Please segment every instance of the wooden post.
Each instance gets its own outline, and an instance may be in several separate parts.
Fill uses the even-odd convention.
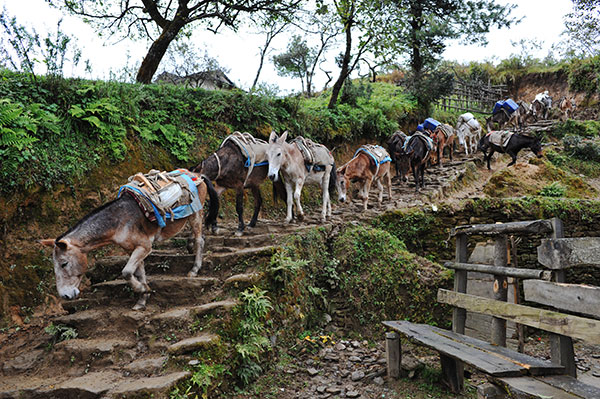
[[[448,385],[451,391],[455,393],[459,393],[463,390],[464,382],[464,366],[462,362],[458,361],[453,358],[440,353],[440,358],[442,367],[442,371],[444,380]]]
[[[574,358],[575,356],[571,337],[551,333],[550,336],[551,362],[559,364],[565,367],[565,373],[576,378],[577,374],[577,371]],[[564,238],[563,222],[558,218],[551,219],[553,229],[552,238]],[[564,269],[555,271],[554,277],[554,281],[561,283],[567,282]]]
[[[496,345],[506,347],[506,322],[504,319],[493,317],[491,325],[491,343]],[[495,238],[494,261],[494,266],[499,267],[506,267],[507,263],[507,239],[506,235],[500,235]],[[494,293],[493,299],[507,302],[507,291],[508,285],[506,276],[498,275],[494,275],[493,291]]]
[[[401,346],[399,336],[396,332],[387,332],[386,335],[386,351],[387,373],[387,377],[396,379],[400,377],[401,360]]]
[[[441,364],[444,378],[452,391],[457,393],[462,391],[464,383],[464,362],[440,354]],[[468,235],[464,234],[456,234],[456,254],[455,256],[456,262],[464,263],[468,261],[467,244]],[[453,332],[464,334],[465,330],[466,314],[466,310],[458,307],[453,307],[453,319],[452,326]],[[454,291],[464,293],[466,293],[467,287],[467,270],[455,270],[454,285]]]
[[[468,259],[467,248],[467,234],[456,234],[456,254],[455,256],[456,262],[462,263],[466,263]],[[454,307],[453,312],[452,327],[454,332],[461,334],[464,334],[465,329],[466,313],[465,309],[458,308]],[[467,270],[456,270],[454,280],[454,291],[464,293],[466,293],[467,287]]]

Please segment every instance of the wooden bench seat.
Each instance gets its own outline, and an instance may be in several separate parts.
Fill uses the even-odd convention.
[[[425,324],[416,324],[406,321],[384,321],[383,325],[443,354],[465,363],[492,376],[501,377],[528,375],[537,375],[560,374],[564,372],[564,367],[547,361],[514,351],[508,348],[492,345],[484,341]]]

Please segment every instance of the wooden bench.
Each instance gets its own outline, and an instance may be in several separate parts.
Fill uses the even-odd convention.
[[[444,380],[452,391],[457,393],[463,390],[464,364],[488,374],[489,381],[496,385],[495,395],[501,397],[503,392],[517,398],[600,399],[600,389],[577,380],[572,338],[596,345],[600,344],[600,287],[565,283],[565,269],[580,266],[600,266],[600,238],[563,238],[562,222],[557,218],[548,220],[462,226],[452,229],[451,235],[456,237],[456,262],[447,262],[445,266],[455,270],[454,290],[438,289],[438,302],[453,305],[452,332],[432,326],[401,321],[384,321],[384,325],[393,331],[386,334],[388,377],[398,377],[400,373],[401,349],[398,333],[439,352]],[[506,348],[506,320],[550,332],[551,361],[541,359]],[[507,236],[533,234],[545,236],[538,248],[538,262],[550,270],[527,269],[507,267]],[[485,235],[494,237],[494,265],[467,264],[467,240],[470,235]],[[466,311],[492,315],[491,343],[464,335]],[[493,299],[466,294],[468,271],[488,273],[494,275],[493,288]],[[526,301],[544,305],[546,308],[507,303],[507,276],[523,280],[523,288]],[[547,310],[548,306],[559,311]]]

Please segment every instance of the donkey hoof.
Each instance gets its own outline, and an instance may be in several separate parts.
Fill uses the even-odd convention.
[[[187,277],[194,278],[192,277],[197,277],[198,275],[198,273],[196,272],[190,271],[189,273],[188,271]]]
[[[298,221],[300,222],[304,220],[304,214],[299,214],[296,216]]]
[[[132,310],[137,311],[142,311],[146,309],[146,305],[144,304],[135,304],[137,305],[133,306]]]
[[[236,237],[242,237],[243,235],[243,231],[237,230],[236,231],[234,234]]]

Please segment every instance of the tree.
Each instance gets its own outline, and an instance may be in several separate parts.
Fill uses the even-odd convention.
[[[390,3],[382,0],[333,0],[333,13],[337,19],[345,38],[345,45],[343,51],[338,58],[338,63],[340,67],[340,73],[332,88],[332,92],[328,106],[331,109],[335,107],[341,90],[343,86],[364,56],[369,52],[377,55],[380,49],[389,49],[388,44],[394,42],[393,37],[398,26],[403,22],[398,20],[395,13],[391,12]],[[352,37],[356,34],[356,40]]]
[[[446,47],[448,41],[454,39],[461,39],[463,43],[474,44],[474,43],[487,44],[486,35],[492,27],[507,28],[518,21],[509,16],[514,5],[499,5],[490,0],[389,0],[400,17],[407,21],[399,26],[396,45],[408,54],[408,62],[411,72],[414,88],[424,87],[423,83],[426,77],[435,79],[439,78],[430,74],[434,69]],[[428,100],[417,92],[417,99],[422,106],[428,106]]]
[[[34,29],[30,29],[18,23],[15,17],[10,17],[4,8],[0,13],[0,64],[17,71],[23,71],[30,74],[34,81],[36,80],[35,70],[38,64],[45,64],[47,75],[62,76],[65,62],[69,59],[75,68],[81,60],[81,51],[77,45],[75,39],[65,34],[61,29],[62,20],[58,21],[55,35],[49,34],[43,39]],[[86,70],[91,69],[86,59]]]
[[[294,35],[285,52],[273,57],[273,61],[279,74],[283,76],[291,76],[299,78],[302,83],[302,92],[306,92],[309,97],[311,95],[311,91],[313,71],[311,71],[311,67],[314,63],[316,55],[314,50],[308,46],[306,41],[298,35]]]
[[[573,0],[573,8],[572,12],[566,15],[565,20],[566,29],[564,33],[569,39],[568,48],[568,52],[575,55],[592,56],[597,55],[600,51],[600,0]]]
[[[289,20],[281,18],[283,19],[272,21],[264,20],[259,23],[265,28],[263,33],[265,36],[265,41],[263,46],[259,48],[259,66],[256,73],[255,78],[251,87],[251,91],[255,90],[263,67],[265,58],[269,52],[269,48],[274,38],[285,30],[290,24]]]
[[[140,66],[136,79],[139,83],[150,83],[159,65],[169,46],[179,35],[201,23],[210,31],[216,33],[224,26],[235,30],[239,26],[242,16],[259,12],[269,15],[285,14],[296,9],[301,1],[297,0],[182,0],[165,2],[160,0],[47,0],[50,4],[62,7],[71,13],[82,17],[87,22],[91,23],[101,35],[106,31],[110,35],[120,34],[124,38],[148,38],[152,43]]]

